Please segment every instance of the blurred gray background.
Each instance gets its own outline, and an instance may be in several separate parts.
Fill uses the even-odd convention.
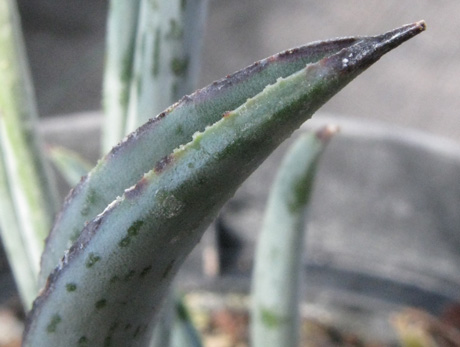
[[[460,1],[396,0],[344,0],[340,1],[264,0],[210,0],[210,9],[205,37],[200,87],[274,53],[313,41],[341,36],[376,35],[404,24],[422,19],[426,19],[428,30],[389,54],[354,81],[322,108],[323,112],[359,120],[353,127],[361,135],[367,131],[360,131],[361,119],[383,121],[390,125],[406,126],[449,138],[460,144],[459,96],[460,78]],[[318,196],[333,199],[333,206],[324,198],[317,208],[318,214],[312,218],[317,234],[328,235],[323,230],[337,231],[330,224],[339,219],[329,218],[331,210],[339,218],[343,231],[354,230],[354,237],[345,237],[361,249],[375,251],[372,247],[361,247],[357,225],[365,231],[374,231],[386,241],[381,243],[385,260],[395,263],[389,270],[399,269],[404,278],[402,289],[413,289],[414,283],[427,292],[433,289],[434,295],[453,292],[457,298],[459,280],[455,266],[445,266],[448,255],[452,264],[458,264],[458,229],[458,167],[458,155],[442,156],[443,151],[433,151],[434,158],[450,165],[432,165],[406,148],[395,146],[369,146],[369,142],[359,142],[359,135],[358,142],[351,153],[345,156],[339,151],[348,148],[337,138],[338,159],[332,155],[328,172],[334,178],[318,184]],[[18,0],[37,97],[40,115],[44,117],[59,115],[70,117],[76,113],[100,110],[104,56],[104,40],[108,0]],[[255,176],[245,184],[252,189],[242,190],[224,212],[223,229],[239,232],[237,240],[255,240],[254,234],[231,224],[255,204],[261,212],[260,191],[266,192],[266,177]],[[63,122],[50,118],[55,126],[51,131],[53,137],[63,137],[62,142],[74,141],[69,148],[87,147],[85,153],[96,147],[93,141],[98,136],[90,136],[85,141],[64,131]],[[410,281],[431,268],[440,269],[434,277],[435,285]],[[326,277],[331,273],[321,270],[327,283],[333,278],[345,283],[348,278],[354,290],[357,282],[354,277]],[[387,264],[376,257],[356,257],[364,265]],[[418,267],[418,258],[407,256],[409,248],[416,252],[423,251],[421,259],[428,260],[429,264]],[[382,286],[381,276],[371,287],[400,288],[388,286],[401,280],[396,276]],[[400,230],[415,232],[414,241],[407,231],[398,236],[409,238],[411,242],[402,242],[391,234]],[[332,271],[341,270],[343,257],[332,258]],[[280,151],[272,167],[264,172],[273,173],[279,159]],[[425,230],[434,234],[433,238],[426,238],[420,233]],[[342,184],[334,177],[356,179]],[[91,115],[80,118],[80,122],[91,123]],[[361,216],[369,212],[371,217],[366,224]],[[314,256],[325,264],[325,253]],[[437,291],[439,283],[448,285],[444,291]],[[260,213],[249,216],[260,223]],[[414,277],[406,277],[407,269],[413,271]],[[334,248],[329,254],[343,256]],[[97,130],[89,123],[88,127],[94,135]],[[329,237],[333,245],[337,241],[340,237]],[[401,132],[395,127],[390,130],[396,135]],[[201,259],[195,256],[195,269]],[[358,154],[369,149],[367,156]],[[352,172],[344,175],[343,167]],[[228,246],[227,255],[235,250]],[[392,257],[388,256],[387,249],[392,249]],[[235,286],[235,278],[230,278],[231,285]],[[431,244],[437,251],[427,250]],[[358,156],[363,162],[353,162]],[[380,200],[383,191],[386,199]],[[228,289],[230,283],[222,282]]]
[[[396,0],[345,0],[341,1],[263,0],[211,0],[205,40],[200,87],[269,55],[285,49],[315,40],[354,35],[375,35],[403,24],[423,19],[427,21],[428,30],[384,58],[350,85],[321,110],[328,112],[369,119],[375,119],[423,130],[460,141],[460,129],[458,88],[460,84],[460,20],[460,1]],[[28,51],[41,117],[101,109],[101,82],[103,69],[105,24],[108,0],[19,0]]]

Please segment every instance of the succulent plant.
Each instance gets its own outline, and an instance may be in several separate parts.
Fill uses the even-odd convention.
[[[274,149],[335,94],[387,52],[424,30],[425,23],[417,22],[374,37],[345,38],[314,43],[286,51],[260,61],[187,96],[157,115],[155,106],[132,106],[136,117],[150,119],[109,151],[69,194],[48,237],[41,261],[40,274],[37,278],[38,258],[34,256],[25,267],[35,269],[28,274],[32,279],[24,293],[26,306],[35,288],[42,288],[28,316],[23,346],[148,346],[163,302],[176,272],[221,208],[239,186]],[[22,223],[38,223],[26,213],[22,214],[20,192],[29,192],[30,186],[46,195],[53,190],[44,185],[48,178],[33,183],[32,178],[45,177],[43,161],[9,151],[20,147],[12,133],[22,131],[21,138],[25,144],[36,136],[34,129],[20,123],[14,113],[22,107],[21,100],[30,100],[27,90],[28,83],[17,76],[28,76],[16,62],[24,62],[13,0],[0,1],[0,72],[9,78],[0,91],[0,129],[1,133],[0,182],[0,202],[4,208],[0,217],[3,240],[7,245],[11,233],[22,233]],[[40,198],[43,203],[25,204],[47,220],[51,219],[53,208],[46,208],[50,199]],[[180,80],[186,72],[178,73],[175,65],[167,90],[176,92],[187,83]],[[17,157],[35,170],[16,177]],[[171,3],[159,1],[141,1],[137,6],[151,6],[151,11]],[[130,97],[125,86],[116,92],[129,98],[129,104],[138,103],[139,89]],[[125,124],[114,138],[121,135],[140,121],[128,121],[122,116]],[[124,60],[133,64],[129,71],[134,71],[141,52]],[[119,113],[129,114],[129,107],[117,100],[122,109]],[[134,80],[140,76],[129,76],[130,83],[151,83]],[[33,142],[27,146],[40,152],[40,145]],[[10,251],[12,261],[18,261],[16,251]],[[148,39],[155,44],[157,29]],[[177,1],[176,5],[187,6],[190,1]],[[25,245],[21,252],[26,256],[30,251]],[[19,280],[22,274],[20,268],[14,273]],[[167,24],[173,26],[178,23],[171,19]],[[33,111],[25,109],[24,114],[33,115]],[[185,18],[178,6],[175,11]],[[48,222],[42,222],[43,228],[49,227]],[[177,53],[177,41],[172,51]],[[160,75],[152,73],[154,79]],[[191,2],[198,6],[200,1]]]

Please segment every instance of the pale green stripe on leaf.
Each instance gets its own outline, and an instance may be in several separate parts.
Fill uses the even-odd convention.
[[[140,3],[141,0],[111,0],[109,9],[107,25],[105,69],[104,74],[104,108],[105,118],[103,132],[102,148],[104,153],[119,142],[126,134],[125,128],[127,116],[127,110],[129,102],[129,91],[133,76],[133,64],[135,48],[135,41],[138,24]]]
[[[201,69],[201,61],[203,41],[208,11],[209,0],[181,0],[181,8],[182,12],[181,17],[183,29],[182,46],[182,54],[172,60],[179,65],[179,70],[180,74],[176,75],[176,80],[173,86],[173,101],[178,99],[183,96],[190,93],[197,88],[199,78]]]
[[[165,109],[176,100],[195,89],[198,77],[204,24],[206,17],[208,0],[197,0],[187,1],[184,5],[182,0],[160,0],[154,1],[142,0],[135,52],[133,79],[131,86],[126,131],[132,131]]]
[[[36,279],[36,274],[33,270],[35,267],[34,260],[30,257],[21,234],[20,226],[14,208],[14,204],[12,199],[3,159],[2,149],[0,145],[0,230],[1,240],[8,258],[13,275],[16,282],[21,299],[25,308],[28,309],[32,307],[32,303],[36,296],[38,291]]]

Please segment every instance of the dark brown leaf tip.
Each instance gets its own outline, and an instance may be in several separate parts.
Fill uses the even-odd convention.
[[[426,22],[422,20],[417,22],[405,25],[390,31],[382,35],[374,37],[382,45],[389,45],[389,50],[398,46],[404,42],[417,35],[425,30],[426,30]]]
[[[319,62],[320,66],[332,69],[339,73],[361,72],[381,58],[385,54],[425,30],[426,26],[424,21],[420,21],[412,24],[405,25],[378,36],[370,37],[364,37],[355,44],[342,50],[338,53],[323,59]]]

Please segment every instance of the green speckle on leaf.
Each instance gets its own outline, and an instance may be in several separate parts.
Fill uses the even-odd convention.
[[[128,236],[125,237],[121,240],[119,241],[118,245],[121,247],[126,247],[130,244],[131,240],[132,239]]]
[[[139,220],[134,222],[133,222],[131,226],[129,227],[127,232],[129,236],[136,236],[138,233],[140,229],[144,223],[143,221]]]
[[[155,32],[154,43],[153,56],[152,69],[152,73],[153,77],[154,77],[158,76],[159,72],[160,60],[161,36],[161,32],[158,28]]]
[[[78,345],[80,346],[87,345],[88,342],[88,338],[85,336],[81,336],[79,340],[78,341]]]
[[[120,91],[119,97],[119,101],[121,106],[126,109],[128,105],[129,97],[129,85],[131,81],[132,77],[133,67],[133,55],[134,43],[130,47],[126,49],[123,58],[121,62],[120,75],[119,77],[122,84],[122,87]]]
[[[117,321],[114,321],[109,328],[109,332],[113,332],[118,328],[119,324]]]
[[[139,336],[141,331],[141,326],[139,326],[141,325],[137,326],[133,334],[133,338],[135,338]]]
[[[48,323],[47,329],[46,327],[48,333],[55,333],[58,325],[62,320],[60,316],[61,315],[56,314],[54,315],[53,315],[51,319],[49,325]]]
[[[86,204],[84,204],[80,212],[82,216],[84,216],[88,215],[89,211],[89,206]]]
[[[129,97],[129,93],[124,87],[120,92],[119,98],[119,102],[121,106],[125,109],[128,107]]]
[[[169,195],[168,194],[168,193],[163,190],[158,190],[155,196],[155,198],[160,205],[163,205],[164,203],[167,199]]]
[[[188,60],[189,59],[185,58],[174,57],[171,62],[170,68],[174,75],[178,76],[182,76],[185,75],[186,72],[188,67]]]
[[[104,340],[104,347],[110,347],[112,343],[112,337],[110,334],[108,337],[107,335],[105,339]]]
[[[166,35],[166,39],[175,39],[177,40],[182,38],[183,36],[183,29],[182,29],[180,24],[175,20],[174,19],[170,19],[169,31],[168,31]]]
[[[100,309],[104,308],[106,306],[107,302],[107,300],[106,299],[102,299],[98,301],[95,304],[95,308],[99,310]]]
[[[77,228],[74,228],[72,232],[70,237],[70,241],[73,243],[77,240],[81,232],[81,229]]]
[[[136,221],[128,228],[127,234],[129,234],[123,238],[118,242],[118,246],[123,247],[128,247],[131,242],[131,237],[137,236],[138,233],[139,235],[139,230],[144,222],[140,220]]]
[[[175,260],[172,260],[167,266],[163,273],[163,274],[162,278],[166,278],[172,269],[175,262]]]
[[[97,194],[96,190],[92,189],[89,189],[88,194],[86,197],[86,203],[90,204],[94,204],[97,200]]]
[[[149,5],[150,3],[151,8],[155,10],[159,8],[158,0],[149,0]]]
[[[120,77],[120,79],[123,84],[127,84],[130,82],[132,70],[132,63],[133,57],[132,50],[128,49],[126,49],[124,56],[121,62]]]
[[[137,93],[139,96],[142,92],[142,76],[140,75],[139,74],[136,78],[136,85]]]
[[[282,321],[282,320],[276,313],[271,310],[263,308],[261,308],[261,316],[262,322],[266,327],[271,329],[276,328],[277,328]]]
[[[82,216],[86,216],[89,213],[91,205],[93,205],[97,200],[97,194],[95,190],[90,188],[86,196],[84,205],[80,212]]]
[[[77,285],[74,283],[67,283],[66,286],[66,290],[69,292],[73,292],[77,289]]]
[[[141,278],[145,277],[147,274],[151,272],[152,268],[152,266],[151,265],[146,267],[141,271],[140,276]]]
[[[86,261],[86,267],[89,268],[90,268],[101,259],[100,256],[95,255],[94,253],[90,253]]]
[[[124,280],[124,281],[128,281],[132,279],[133,278],[135,274],[135,270],[131,270],[125,275]]]
[[[296,181],[291,189],[291,193],[289,197],[287,202],[288,210],[292,213],[296,213],[299,209],[304,208],[308,201],[312,186],[313,178],[314,174],[314,170],[310,170],[305,177],[300,178]]]
[[[111,283],[119,282],[120,281],[120,277],[116,275],[115,275],[111,277],[110,282]]]

